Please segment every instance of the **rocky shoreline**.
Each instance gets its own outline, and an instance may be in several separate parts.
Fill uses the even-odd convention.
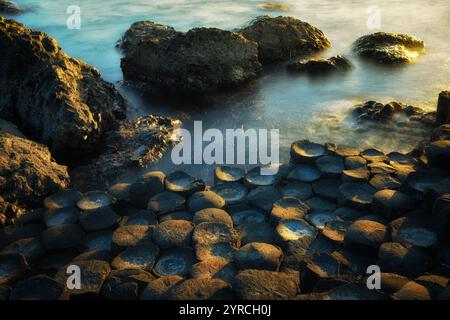
[[[291,150],[291,163],[280,166],[279,172],[271,176],[261,176],[259,167],[249,171],[228,167],[216,167],[215,184],[211,186],[183,172],[146,172],[133,183],[118,183],[106,191],[96,191],[83,194],[74,190],[61,191],[44,200],[43,208],[23,215],[18,226],[6,227],[0,231],[0,291],[3,299],[60,299],[90,298],[117,299],[284,299],[317,300],[366,299],[370,300],[399,299],[449,299],[450,257],[450,188],[448,124],[443,124],[434,130],[433,137],[424,147],[409,154],[393,152],[387,154],[375,149],[362,150],[330,144],[322,145],[303,140],[293,143]],[[69,265],[78,265],[82,271],[82,290],[67,290],[65,284],[68,276],[65,271]],[[367,266],[379,265],[381,272],[381,290],[369,290],[366,285]],[[450,109],[447,91],[441,94],[439,110]]]
[[[435,128],[431,139],[409,154],[314,143],[303,140],[292,143],[289,164],[280,165],[277,175],[261,176],[259,167],[247,171],[229,167],[215,167],[215,184],[210,186],[184,172],[145,172],[132,183],[122,182],[110,185],[119,174],[159,159],[170,147],[172,131],[181,124],[175,119],[153,115],[125,120],[127,103],[113,85],[103,80],[96,68],[65,54],[54,39],[43,33],[25,28],[22,24],[0,17],[0,149],[0,225],[5,225],[0,230],[0,299],[139,299],[143,300],[184,299],[374,299],[450,299],[450,176],[450,92],[440,93],[437,112],[428,114],[416,108],[393,102],[386,104],[370,101],[356,108],[354,113],[360,121],[388,122],[403,117]],[[243,29],[228,31],[212,28],[196,28],[184,33],[167,26],[147,21],[134,23],[119,44],[124,54],[122,68],[125,80],[178,93],[204,94],[243,84],[258,76],[264,66],[282,62],[288,64],[288,70],[313,74],[351,70],[351,61],[341,56],[319,60],[314,55],[330,47],[331,43],[319,29],[303,21],[288,17],[260,17]],[[378,33],[362,37],[355,42],[354,53],[382,64],[412,63],[423,51],[424,42],[408,35]],[[378,265],[382,272],[380,290],[369,290],[366,285],[367,266]],[[81,269],[81,290],[70,290],[66,287],[67,269],[72,264]],[[79,160],[75,167],[68,161],[72,159]]]

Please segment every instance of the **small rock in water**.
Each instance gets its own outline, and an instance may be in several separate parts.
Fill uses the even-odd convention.
[[[194,224],[199,224],[205,222],[214,222],[221,223],[225,224],[231,228],[233,227],[233,223],[232,219],[229,214],[225,211],[221,209],[213,208],[209,208],[198,211],[194,215],[194,216],[193,220]]]
[[[264,243],[253,242],[245,245],[238,250],[235,255],[236,264],[239,269],[252,269],[265,270],[278,271],[283,255],[283,253],[281,249],[272,245]]]
[[[321,172],[314,167],[314,166],[306,164],[300,164],[295,166],[293,170],[289,173],[288,178],[288,180],[294,181],[305,182],[313,182],[317,180],[321,177]]]
[[[367,184],[363,183],[346,183],[340,186],[338,201],[340,206],[346,205],[358,208],[366,208],[370,206],[373,200],[374,195],[375,191],[372,187]]]
[[[277,238],[283,243],[290,241],[295,241],[306,237],[315,238],[316,236],[316,230],[310,225],[306,221],[298,219],[290,219],[286,220],[281,220],[276,228]]]
[[[298,199],[303,201],[308,199],[312,197],[313,195],[312,187],[310,184],[301,182],[291,182],[280,188],[281,192],[284,197],[293,197],[298,198]]]
[[[140,269],[148,271],[152,270],[157,258],[159,254],[159,248],[151,243],[148,243],[129,247],[124,251],[122,252],[112,261],[111,266],[116,269]]]
[[[112,204],[112,200],[111,196],[106,193],[102,191],[92,191],[83,195],[81,199],[77,202],[77,205],[81,210],[86,211],[94,210],[110,206]]]
[[[50,209],[45,212],[43,217],[47,227],[49,228],[57,225],[64,224],[74,224],[78,222],[80,214],[78,208],[73,206],[57,209]]]
[[[245,171],[239,168],[227,166],[218,166],[220,167],[216,167],[214,172],[215,176],[215,184],[234,182],[241,182],[243,179],[245,175]]]
[[[161,277],[174,275],[185,276],[189,274],[191,270],[193,264],[195,260],[195,256],[193,250],[190,248],[175,248],[162,252],[158,258],[158,260],[153,270],[155,274]]]
[[[292,63],[287,66],[287,70],[290,72],[301,73],[305,72],[311,75],[322,75],[334,72],[344,72],[350,70],[352,67],[352,65],[348,59],[342,56],[338,55],[328,59],[308,60],[299,60]]]
[[[52,195],[53,196],[48,197],[44,200],[44,204],[46,208],[51,209],[60,209],[73,206],[77,204],[77,202],[81,199],[82,195],[81,193],[75,190],[62,190],[57,193]]]
[[[153,235],[153,240],[155,244],[164,249],[175,247],[185,247],[190,246],[191,242],[192,234],[194,229],[194,225],[190,222],[183,220],[169,220],[159,224],[154,230]]]
[[[63,224],[61,225],[57,225],[46,230],[42,234],[42,240],[45,248],[49,250],[60,249],[74,248],[78,246],[78,245],[85,235],[85,234],[81,227],[77,224]]]
[[[21,278],[28,270],[29,266],[24,256],[20,254],[14,253],[0,253],[0,285],[11,284]]]
[[[104,282],[110,273],[111,269],[108,263],[103,261],[95,260],[88,261],[78,261],[76,265],[80,268],[81,274],[80,278],[81,282],[81,288],[78,290],[69,290],[70,295],[81,295],[90,293],[95,294],[99,294]],[[62,285],[66,287],[67,281],[71,274],[68,274],[67,271],[68,266],[63,266],[58,272],[54,278]]]
[[[246,199],[248,193],[248,189],[244,185],[237,183],[229,182],[231,183],[224,183],[218,184],[211,188],[211,191],[217,194],[225,200],[225,205],[234,205],[244,203]]]
[[[360,153],[360,151],[356,148],[349,147],[337,146],[333,151],[337,156],[344,157],[354,157],[359,155]]]
[[[354,43],[354,49],[358,55],[386,64],[393,64],[410,63],[414,61],[424,49],[424,42],[412,36],[401,34],[379,32],[361,37]]]
[[[291,154],[291,160],[295,163],[312,163],[316,161],[320,157],[325,155],[326,151],[323,145],[313,143],[307,140],[298,141],[293,143],[291,147],[290,156]]]
[[[185,195],[189,195],[196,192],[205,190],[205,183],[202,181],[182,171],[177,171],[168,175],[165,179],[165,186],[167,190]]]
[[[53,279],[45,275],[37,275],[30,278],[24,280],[20,282],[15,286],[11,292],[10,300],[58,300],[62,298],[65,290],[65,286],[59,283]]]
[[[217,194],[211,191],[202,191],[195,193],[188,199],[187,204],[187,208],[190,212],[194,213],[207,208],[215,208],[222,209],[225,205],[225,200]]]
[[[109,207],[101,207],[94,210],[87,211],[83,211],[80,216],[80,223],[84,230],[89,231],[97,231],[111,228],[117,225],[120,221],[120,217]]]
[[[306,22],[290,17],[281,16],[277,17],[262,16],[253,21],[250,25],[240,30],[245,38],[258,44],[258,57],[262,64],[268,64],[276,62],[287,61],[293,58],[300,58],[308,56],[321,51],[331,46],[331,44],[322,31]]]
[[[279,191],[276,187],[270,186],[265,187],[259,187],[253,190],[248,194],[247,199],[251,205],[259,209],[269,212],[272,208],[275,202],[282,197],[281,193]]]
[[[271,212],[270,221],[273,225],[277,225],[280,220],[287,219],[301,219],[305,217],[311,209],[306,204],[296,198],[292,197],[285,197],[275,202]]]
[[[148,204],[148,209],[153,211],[160,215],[163,214],[172,212],[184,209],[184,207],[186,200],[183,196],[173,192],[162,192],[151,198]]]

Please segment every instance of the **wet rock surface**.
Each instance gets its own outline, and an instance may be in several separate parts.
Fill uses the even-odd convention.
[[[112,85],[102,80],[98,71],[90,65],[70,57],[63,52],[56,41],[44,33],[26,29],[22,24],[0,18],[0,49],[2,53],[0,60],[1,71],[0,76],[1,90],[0,108],[3,118],[17,124],[21,130],[41,142],[46,144],[53,153],[64,157],[74,153],[79,154],[90,151],[97,146],[106,131],[112,128],[120,118],[124,117],[124,101]]]
[[[373,34],[367,35],[360,38],[354,43],[354,49],[357,54],[363,57],[369,58],[377,62],[387,64],[393,64],[410,63],[414,61],[425,48],[424,42],[416,37],[402,34],[386,33],[382,32],[378,32]]]
[[[290,64],[287,66],[287,70],[292,73],[306,73],[313,76],[317,76],[337,72],[344,72],[350,70],[352,66],[351,62],[346,58],[342,56],[336,56],[328,59],[310,60],[300,60]]]
[[[258,18],[248,26],[240,30],[244,37],[258,44],[259,60],[264,64],[282,61],[287,61],[294,58],[305,57],[321,51],[331,46],[330,42],[324,34],[320,30],[306,22],[290,17],[283,17],[281,16],[273,18],[268,16],[264,16]]]
[[[233,86],[247,82],[256,76],[262,68],[258,58],[258,48],[256,43],[245,38],[241,34],[222,30],[215,28],[198,28],[192,29],[185,33],[175,31],[173,28],[148,21],[135,22],[124,36],[121,46],[125,55],[121,64],[125,79],[143,83],[154,87],[185,92],[206,92]]]

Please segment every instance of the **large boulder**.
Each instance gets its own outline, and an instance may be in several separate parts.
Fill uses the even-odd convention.
[[[5,14],[18,14],[23,12],[24,11],[23,8],[20,7],[14,3],[10,1],[4,0],[0,0],[0,13]]]
[[[117,119],[124,116],[124,101],[112,85],[102,80],[98,70],[79,60],[70,57],[63,52],[56,41],[44,33],[25,28],[22,24],[0,17],[0,81],[0,112],[3,117],[19,125],[23,132],[29,134],[35,139],[48,145],[50,149],[58,155],[66,157],[73,153],[79,154],[83,151],[91,151],[102,137],[104,132],[109,129],[115,124]]]
[[[16,135],[6,132],[0,127],[0,162],[0,196],[3,200],[4,204],[0,206],[3,212],[9,219],[13,217],[15,209],[24,208],[30,208],[41,204],[42,199],[60,190],[68,187],[69,183],[69,176],[66,167],[60,165],[54,161],[50,152],[46,146],[32,141],[25,138],[21,135]]]
[[[354,44],[354,50],[358,55],[386,64],[397,64],[413,62],[418,55],[424,50],[425,46],[423,41],[413,36],[402,34],[380,32],[360,37]]]
[[[283,61],[287,61],[294,58],[299,58],[306,57],[332,46],[330,42],[322,31],[306,22],[290,17],[282,17],[284,16],[274,17],[264,16],[256,19],[248,26],[240,30],[244,37],[250,40],[257,42],[259,46],[259,59],[261,63],[266,64]]]
[[[125,56],[122,60],[121,65],[125,79],[146,84],[150,86],[171,91],[196,92],[202,92],[211,91],[244,83],[255,77],[262,68],[258,60],[258,53],[257,44],[244,38],[241,34],[213,28],[198,28],[192,29],[185,33],[176,31],[170,27],[147,21],[135,22],[126,33],[121,43]]]

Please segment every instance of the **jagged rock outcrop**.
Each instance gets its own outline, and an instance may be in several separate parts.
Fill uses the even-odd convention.
[[[423,41],[413,36],[402,34],[380,32],[363,36],[356,40],[353,46],[356,53],[360,56],[374,60],[374,61],[386,64],[394,64],[411,63],[424,51],[425,45]]]
[[[35,140],[46,144],[56,156],[67,156],[73,153],[80,154],[91,150],[101,139],[105,131],[113,127],[118,119],[123,117],[124,101],[112,85],[102,80],[98,71],[91,66],[81,61],[70,57],[62,51],[55,40],[44,33],[25,28],[22,24],[0,17],[0,113],[3,118],[17,124],[22,131]]]
[[[206,92],[234,86],[244,83],[255,77],[262,68],[258,60],[258,53],[257,44],[244,38],[241,34],[213,28],[194,28],[185,33],[176,31],[170,27],[147,21],[134,23],[126,33],[120,45],[125,55],[121,63],[124,79],[169,91],[196,92]]]
[[[304,58],[328,48],[332,45],[322,31],[306,22],[290,17],[281,16],[277,17],[262,16],[253,21],[250,25],[240,30],[244,37],[250,40],[258,43],[259,60],[264,64],[290,60],[294,58]]]
[[[47,196],[69,186],[69,178],[66,167],[58,164],[54,161],[47,147],[43,145],[27,139],[10,123],[1,120],[0,128],[0,213],[9,219],[13,218],[24,209],[31,208],[41,203],[42,199]]]

